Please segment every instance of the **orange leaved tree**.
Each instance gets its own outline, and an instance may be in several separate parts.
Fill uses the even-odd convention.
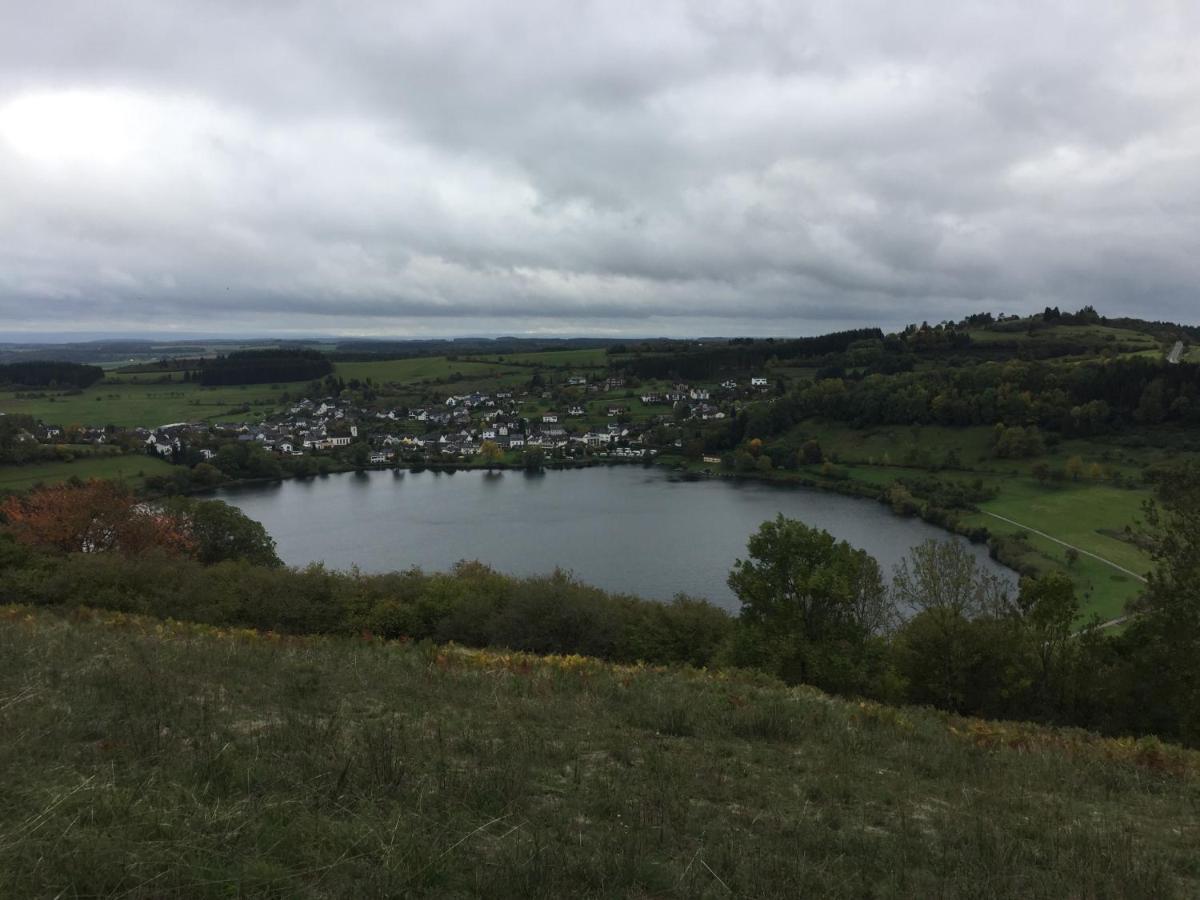
[[[65,552],[118,552],[133,555],[155,548],[182,555],[192,552],[193,542],[182,519],[139,503],[128,489],[115,482],[94,479],[83,483],[70,483],[38,488],[23,495],[11,496],[0,502],[0,520],[17,541],[28,545]]]

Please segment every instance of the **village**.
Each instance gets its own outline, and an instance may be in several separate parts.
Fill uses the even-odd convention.
[[[340,461],[357,467],[431,463],[468,465],[474,462],[515,465],[580,459],[643,460],[684,446],[686,426],[734,416],[744,400],[759,396],[769,388],[768,378],[757,377],[707,386],[679,383],[644,385],[608,373],[602,376],[570,375],[549,386],[536,377],[525,385],[451,393],[442,387],[400,397],[353,382],[349,388],[335,382],[312,382],[310,396],[290,397],[262,417],[215,421],[185,421],[133,427],[85,427],[39,422],[23,438],[41,444],[90,444],[149,454],[187,466],[212,461],[226,445],[251,445],[285,460],[301,457]]]

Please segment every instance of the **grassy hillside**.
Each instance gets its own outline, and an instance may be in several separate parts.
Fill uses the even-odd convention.
[[[427,380],[444,379],[457,374],[465,379],[478,378],[489,378],[500,375],[514,374],[514,368],[489,362],[478,362],[464,359],[452,360],[442,357],[419,357],[415,358],[369,362],[341,362],[336,365],[337,376],[347,380],[354,378],[364,380],[369,378],[378,384],[409,384]],[[528,373],[517,373],[527,380]]]
[[[969,483],[979,479],[997,492],[995,498],[978,503],[981,512],[962,517],[964,525],[983,526],[996,535],[1016,535],[1034,529],[1141,575],[1152,565],[1148,552],[1122,537],[1126,525],[1135,528],[1143,517],[1143,505],[1152,495],[1147,487],[1114,486],[1111,481],[1097,482],[1088,479],[1039,482],[1032,473],[1038,463],[1060,472],[1070,457],[1078,456],[1087,467],[1098,463],[1107,477],[1117,472],[1131,483],[1149,466],[1175,461],[1179,454],[1153,446],[1132,448],[1104,438],[1063,440],[1033,459],[999,459],[991,450],[992,428],[982,427],[895,426],[858,429],[839,423],[807,421],[795,429],[791,440],[797,444],[810,437],[818,440],[824,452],[838,463],[841,476],[879,488],[924,470],[944,481]],[[1123,614],[1126,603],[1141,591],[1141,581],[1086,555],[1068,563],[1064,546],[1029,533],[1027,558],[1040,569],[1062,571],[1071,578],[1083,603],[1081,622],[1096,614],[1107,620]],[[952,451],[957,457],[952,469],[938,467]],[[820,466],[808,466],[805,474],[819,476]],[[994,516],[1002,516],[1026,527],[1015,526]]]
[[[17,466],[0,466],[0,491],[16,491],[28,489],[39,483],[50,484],[66,480],[73,476],[83,479],[96,478],[125,480],[140,486],[146,476],[166,474],[172,470],[170,464],[160,458],[137,454],[125,455],[98,455],[84,456],[70,462],[54,462],[36,463]]]
[[[0,606],[0,896],[657,896],[863,896],[1184,897],[1200,892],[1200,756],[1155,744],[1100,740],[1081,733],[999,725],[833,700],[818,693],[735,676],[605,665],[577,657],[536,657],[354,639],[287,638],[82,611],[70,615]]]
[[[108,378],[81,392],[67,393],[55,391],[27,392],[20,398],[14,391],[0,391],[0,411],[31,415],[49,423],[103,426],[109,424],[127,427],[146,426],[152,427],[177,421],[213,421],[231,417],[239,420],[259,417],[277,407],[280,394],[286,391],[298,392],[308,383],[236,386],[211,388],[184,382],[165,384],[134,383],[124,375]],[[256,411],[230,415],[234,410],[248,405]]]

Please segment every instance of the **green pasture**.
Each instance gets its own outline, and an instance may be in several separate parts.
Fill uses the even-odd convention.
[[[158,458],[140,455],[100,455],[77,459],[70,462],[53,462],[22,465],[0,465],[0,491],[16,491],[25,490],[39,483],[49,484],[63,481],[73,476],[86,480],[91,478],[125,480],[140,483],[146,476],[167,473],[171,468],[170,464]]]
[[[992,428],[907,427],[885,427],[859,431],[847,426],[809,421],[799,425],[790,437],[795,443],[810,437],[818,440],[826,457],[834,457],[843,476],[881,489],[899,479],[928,473],[944,481],[974,481],[979,478],[999,492],[995,498],[980,504],[982,512],[964,517],[964,524],[983,526],[996,535],[1014,535],[1035,529],[1141,575],[1152,566],[1148,554],[1131,541],[1120,539],[1127,525],[1136,530],[1151,492],[1147,488],[1129,489],[1090,480],[1037,482],[1031,471],[1039,461],[1060,472],[1069,457],[1078,455],[1087,467],[1096,462],[1108,473],[1116,471],[1127,477],[1137,477],[1148,464],[1169,460],[1171,452],[1154,447],[1132,448],[1101,441],[1079,439],[1064,441],[1036,459],[1002,460],[991,455]],[[1076,561],[1068,561],[1065,547],[1030,533],[1026,539],[1031,561],[1040,566],[1060,569],[1074,580],[1087,617],[1096,612],[1107,620],[1121,614],[1127,601],[1141,591],[1140,581],[1082,553]],[[950,450],[957,451],[962,469],[938,468]],[[984,513],[990,512],[1020,523],[1020,528]],[[819,474],[819,467],[808,467],[810,475]]]
[[[375,385],[394,384],[405,384],[449,378],[456,374],[463,375],[464,379],[489,377],[502,374],[513,374],[513,367],[467,360],[450,360],[445,357],[419,357],[414,358],[373,362],[338,362],[335,367],[336,374],[345,380],[357,379],[363,381],[369,378]],[[522,371],[521,376],[528,379],[528,371]]]
[[[19,398],[12,391],[0,392],[0,412],[29,414],[46,422],[64,426],[71,425],[149,427],[180,421],[217,420],[228,417],[232,410],[243,405],[260,408],[253,412],[262,413],[276,407],[281,393],[302,391],[306,382],[204,388],[194,383],[147,385],[106,380],[79,393],[41,392],[42,396]],[[254,414],[236,413],[234,418],[254,418]]]
[[[498,898],[623,897],[768,898],[967,897],[1195,897],[1199,888],[1196,755],[1168,746],[1102,740],[1084,732],[954,718],[938,712],[851,702],[745,674],[606,665],[580,657],[547,658],[351,638],[305,639],[96,613],[0,608],[0,696],[10,741],[0,742],[0,895],[7,897],[494,897]]]
[[[1159,343],[1153,336],[1137,331],[1096,324],[1087,326],[1069,325],[1056,325],[1048,327],[1039,327],[1030,334],[1022,326],[1012,330],[996,329],[976,329],[969,332],[972,341],[981,344],[1011,341],[1015,340],[1033,343],[1067,340],[1091,344],[1098,348],[1115,345],[1139,345],[1145,349],[1157,347]]]
[[[582,369],[605,368],[612,359],[603,347],[572,350],[560,350],[506,354],[494,356],[485,355],[472,357],[481,360],[501,360],[506,363],[516,363],[528,366],[530,364],[556,368],[577,368]]]

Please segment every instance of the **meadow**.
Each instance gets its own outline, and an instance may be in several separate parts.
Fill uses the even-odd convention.
[[[546,657],[359,638],[296,638],[103,613],[0,608],[0,726],[15,739],[0,742],[0,896],[535,897],[588,896],[729,897],[1189,897],[1200,893],[1200,756],[1152,741],[1104,740],[1083,732],[962,719],[927,711],[845,701],[749,675],[604,664],[582,657]]]
[[[1025,560],[1041,570],[1061,571],[1071,577],[1081,601],[1080,625],[1096,614],[1106,621],[1123,615],[1125,604],[1141,591],[1139,579],[1084,554],[1069,555],[1065,546],[1032,533],[1033,529],[1143,576],[1152,565],[1148,553],[1125,535],[1127,526],[1136,533],[1153,492],[1140,481],[1144,468],[1178,458],[1173,450],[1150,446],[1132,448],[1103,440],[1064,440],[1048,448],[1045,454],[1029,459],[999,459],[992,452],[992,429],[985,427],[906,426],[859,429],[836,423],[809,421],[797,427],[790,438],[795,445],[810,438],[818,440],[825,456],[834,462],[836,476],[880,491],[897,480],[931,474],[942,481],[970,484],[979,480],[996,495],[977,504],[980,511],[961,516],[962,525],[986,527],[992,534],[1021,537]],[[1032,472],[1039,462],[1060,473],[1071,457],[1080,456],[1086,471],[1095,462],[1107,478],[1116,474],[1127,480],[1119,487],[1109,480],[1096,482],[1090,478],[1039,481]],[[801,466],[801,473],[820,482],[827,480],[820,465]],[[773,476],[787,481],[787,472]]]
[[[336,374],[345,380],[357,379],[363,381],[369,378],[377,385],[394,384],[405,385],[419,382],[450,378],[459,374],[464,379],[477,379],[515,373],[513,368],[491,362],[479,362],[467,359],[449,359],[445,357],[418,357],[414,358],[368,362],[338,362],[335,367]],[[520,372],[524,379],[528,380],[528,372]]]
[[[49,484],[75,477],[86,480],[91,478],[114,479],[128,482],[139,488],[147,476],[168,474],[172,469],[171,465],[160,458],[139,454],[126,455],[91,455],[79,457],[72,461],[34,463],[17,466],[0,466],[0,492],[26,490],[40,483]]]
[[[229,419],[258,419],[278,406],[281,394],[302,392],[307,383],[251,385],[209,388],[195,383],[146,384],[130,382],[127,376],[117,376],[114,381],[108,378],[83,391],[68,393],[47,390],[34,392],[0,391],[0,412],[28,414],[47,422],[62,425],[149,427],[183,421],[217,421]]]
[[[984,329],[974,329],[969,332],[972,342],[980,344],[1015,341],[1020,344],[1039,345],[1063,340],[1089,345],[1094,350],[1100,350],[1106,347],[1119,347],[1127,352],[1152,351],[1162,352],[1159,343],[1152,335],[1142,332],[1100,324],[1039,326],[1031,332],[1027,331],[1027,322],[1013,323],[1008,327],[1002,325]]]
[[[496,360],[528,366],[543,366],[549,368],[561,368],[582,370],[607,368],[612,359],[605,348],[589,348],[585,349],[530,352],[503,354],[495,356],[474,356],[479,360]]]

